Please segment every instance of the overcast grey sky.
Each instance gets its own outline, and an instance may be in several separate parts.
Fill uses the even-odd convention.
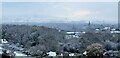
[[[118,2],[120,0],[0,0],[3,2]]]
[[[5,2],[3,3],[2,4],[2,21],[5,22],[21,21],[21,22],[29,20],[27,21],[32,22],[49,22],[58,21],[63,22],[80,21],[98,21],[102,22],[105,21],[103,22],[116,23],[118,20],[118,3],[116,2]]]

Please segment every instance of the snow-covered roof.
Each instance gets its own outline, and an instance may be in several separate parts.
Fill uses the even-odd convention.
[[[68,34],[71,33],[82,33],[80,32],[67,32]]]
[[[82,32],[65,32],[68,34],[80,34]]]
[[[108,30],[106,29],[110,29],[110,27],[104,27],[103,29]]]
[[[114,31],[117,29],[114,28],[110,30]]]
[[[99,31],[101,29],[96,29],[94,30]]]
[[[76,32],[65,32],[68,34],[74,34]]]
[[[69,54],[69,56],[75,56],[74,53],[70,53],[72,54]]]
[[[111,33],[120,33],[120,31],[111,31]]]
[[[85,34],[87,32],[84,31],[81,33]]]

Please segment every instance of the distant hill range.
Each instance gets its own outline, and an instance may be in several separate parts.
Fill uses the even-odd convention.
[[[46,23],[42,22],[44,23],[40,23],[36,22],[38,23],[34,22],[15,22],[11,23],[2,23],[5,24],[9,24],[13,25],[11,24],[16,25],[31,25],[35,26],[33,25],[39,26],[43,26],[51,28],[54,28],[62,30],[71,31],[82,31],[86,29],[88,27],[89,23],[88,21],[88,23],[82,22],[72,22],[66,23],[62,22],[64,23],[60,22],[56,22]],[[115,28],[119,26],[115,24],[104,24],[94,23],[89,24],[91,25],[93,29],[97,28],[101,28],[106,26],[110,26],[111,28]]]

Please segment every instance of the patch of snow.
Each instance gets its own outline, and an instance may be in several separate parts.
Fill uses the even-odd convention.
[[[62,52],[60,55],[61,56],[63,56]]]
[[[84,34],[87,32],[82,32]]]
[[[2,47],[0,47],[0,50],[2,50]]]
[[[111,33],[120,33],[120,31],[111,31]]]
[[[0,40],[2,44],[7,43],[9,42],[5,39],[0,39]]]
[[[75,32],[65,32],[68,34],[75,34]]]
[[[0,54],[2,54],[3,53],[0,49]]]
[[[83,54],[83,55],[87,55],[87,51],[86,50]]]
[[[16,56],[28,56],[24,54],[16,51],[17,52],[14,52]]]
[[[58,30],[58,32],[61,32],[61,30]]]
[[[99,31],[99,29],[96,29],[96,31]]]
[[[70,53],[72,54],[69,54],[69,56],[75,56],[74,53]]]
[[[68,34],[80,34],[82,32],[65,32]]]
[[[6,53],[10,53],[10,50],[7,50]]]
[[[106,30],[110,29],[110,27],[105,27],[102,29]]]
[[[56,52],[53,52],[51,51],[47,53],[49,57],[50,56],[56,56]]]
[[[115,31],[117,29],[112,29],[110,30]]]

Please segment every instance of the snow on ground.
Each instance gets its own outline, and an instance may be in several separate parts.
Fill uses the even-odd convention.
[[[53,52],[51,51],[47,53],[49,56],[56,56],[56,52]]]
[[[5,39],[0,39],[0,42],[3,43],[7,43],[9,42]]]
[[[28,56],[24,54],[17,51],[14,52],[16,56]]]
[[[118,33],[119,35],[120,31],[111,31],[111,33],[113,33],[117,34]]]
[[[82,54],[85,55],[87,54],[87,51],[86,51]]]
[[[25,58],[36,58],[34,57],[27,57],[27,55],[22,53],[23,52],[15,51],[14,51],[16,58],[18,58],[17,56],[21,56],[19,58],[22,57]],[[5,48],[0,47],[0,54],[4,53],[1,51]],[[7,54],[8,53],[11,51],[7,50]]]
[[[7,47],[7,52],[9,53],[10,52],[9,48],[11,47],[15,49],[16,50],[23,50],[23,49],[14,45],[6,44],[0,44],[0,54],[4,53],[1,51],[5,48],[3,47],[2,46],[2,45],[6,47]],[[14,51],[15,55],[18,56],[26,56],[28,55],[21,53],[23,52],[18,51]]]
[[[70,53],[72,54],[69,54],[69,56],[75,56],[74,53]]]
[[[16,50],[22,51],[24,49],[19,47],[18,47],[13,44],[9,45],[6,45],[13,48]]]

